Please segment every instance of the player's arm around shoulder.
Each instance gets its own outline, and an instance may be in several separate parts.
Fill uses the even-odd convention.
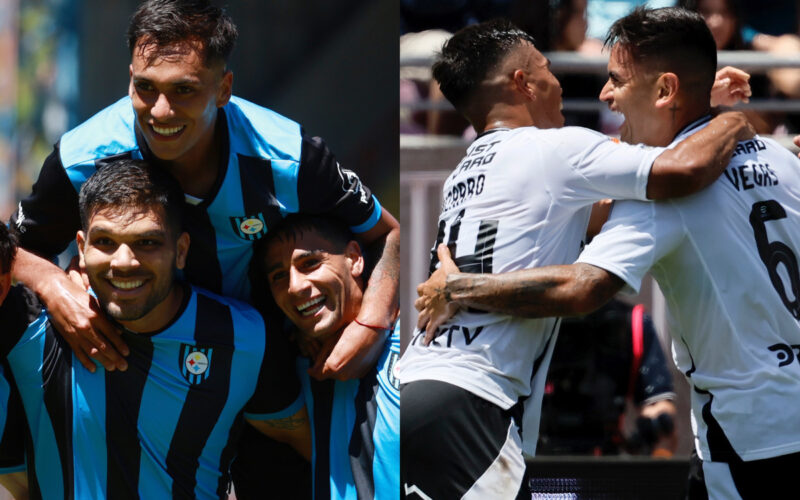
[[[307,460],[311,461],[312,441],[310,423],[306,407],[303,403],[300,409],[288,416],[279,416],[262,420],[258,419],[253,415],[246,416],[247,421],[263,434],[277,441],[283,442],[288,444]]]

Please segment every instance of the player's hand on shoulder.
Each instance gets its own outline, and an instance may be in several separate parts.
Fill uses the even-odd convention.
[[[750,75],[747,73],[735,67],[727,66],[717,72],[711,92],[711,107],[724,106],[732,106],[740,102],[748,103],[752,93],[752,91],[749,83]]]
[[[97,365],[89,358],[94,358],[103,365],[106,370],[127,370],[127,363],[120,353],[128,354],[128,348],[122,340],[119,329],[105,316],[97,300],[87,292],[83,277],[79,271],[70,271],[70,275],[64,274],[56,275],[42,291],[41,298],[56,329],[68,343],[78,359],[89,371],[94,372]]]
[[[426,346],[433,340],[439,327],[456,314],[460,308],[458,304],[452,301],[446,289],[447,276],[452,273],[460,272],[452,257],[449,248],[444,244],[440,244],[437,250],[440,266],[426,281],[417,287],[418,298],[415,302],[415,307],[419,312],[417,327],[427,331],[423,342]]]

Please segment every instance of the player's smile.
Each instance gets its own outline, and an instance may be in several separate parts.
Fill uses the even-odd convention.
[[[311,300],[305,302],[297,306],[297,310],[303,317],[307,317],[312,316],[321,311],[325,304],[326,298],[323,294]]]
[[[177,241],[166,225],[163,208],[134,208],[127,210],[100,208],[90,218],[86,232],[80,231],[78,238],[81,267],[87,275],[92,288],[105,312],[110,316],[133,331],[147,332],[159,329],[172,318],[176,301],[180,301],[180,290],[175,281],[175,270],[183,266],[188,245],[188,235],[182,234]]]
[[[172,140],[177,139],[180,134],[187,127],[183,126],[161,126],[153,124],[150,124],[149,127],[153,132],[153,134],[156,138],[164,140]]]

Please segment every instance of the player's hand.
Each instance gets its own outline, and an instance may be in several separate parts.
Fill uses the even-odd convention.
[[[730,128],[737,131],[736,136],[736,141],[742,141],[749,140],[755,137],[756,131],[745,114],[739,111],[728,111],[718,115],[712,119],[712,122],[716,121],[724,124],[726,128]]]
[[[415,307],[419,312],[417,327],[421,329],[425,328],[426,332],[423,342],[426,346],[435,338],[438,327],[455,315],[460,308],[457,303],[451,302],[445,286],[448,275],[459,271],[451,255],[448,247],[444,244],[440,244],[437,249],[437,253],[440,263],[439,268],[430,276],[428,280],[417,287],[418,298],[415,302]]]
[[[127,355],[129,350],[126,344],[122,341],[119,330],[105,317],[99,304],[95,298],[88,294],[84,286],[76,283],[64,273],[53,277],[40,295],[42,300],[57,331],[61,333],[80,362],[92,373],[97,369],[90,357],[100,362],[106,370],[112,371],[116,369],[127,370],[127,363],[120,353]]]
[[[66,270],[68,277],[77,285],[83,287],[84,290],[88,290],[90,286],[87,275],[80,270],[79,264],[79,260],[78,256],[74,256],[71,260]]]
[[[711,107],[724,106],[732,106],[740,102],[748,103],[752,93],[752,91],[749,83],[750,75],[742,70],[730,66],[726,66],[717,72],[711,92]]]
[[[377,361],[383,348],[387,330],[368,328],[353,322],[347,325],[339,337],[334,336],[323,343],[313,367],[309,369],[309,374],[319,380],[328,379],[347,380],[363,377]]]

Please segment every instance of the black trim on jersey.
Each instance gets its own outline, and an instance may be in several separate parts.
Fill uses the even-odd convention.
[[[707,441],[710,454],[710,461],[715,462],[726,462],[730,463],[735,462],[742,461],[741,457],[737,454],[728,439],[719,423],[713,415],[711,411],[711,406],[713,399],[713,393],[694,387],[695,391],[700,394],[709,396],[709,400],[704,404],[701,411],[703,419],[707,426],[706,442]]]
[[[152,362],[154,347],[149,337],[123,331],[123,339],[131,349],[132,355],[128,356],[129,368],[126,372],[112,371],[105,371],[105,385],[106,413],[105,417],[107,450],[107,498],[124,499],[137,499],[141,453],[141,444],[138,438],[138,422],[143,392]]]
[[[41,488],[39,486],[39,480],[36,473],[36,457],[32,434],[28,425],[25,425],[24,429],[25,433],[26,466],[26,470],[28,482],[28,490],[29,500],[42,500]]]
[[[477,135],[475,140],[479,139],[483,137],[497,132],[505,131],[509,131],[512,129],[505,127],[499,127],[497,128],[489,129]]]
[[[42,363],[42,376],[43,398],[53,429],[61,463],[63,477],[65,500],[70,500],[74,498],[74,476],[72,432],[73,425],[72,374],[72,352],[63,337],[55,331],[49,322],[45,336]]]
[[[228,398],[234,341],[234,331],[232,315],[229,307],[198,292],[194,340],[198,347],[208,346],[214,348],[209,365],[207,378],[200,382],[190,386],[170,444],[166,459],[167,472],[173,478],[172,495],[174,499],[193,498],[196,484],[196,472],[199,465],[199,458],[206,443],[219,418]],[[219,471],[227,478],[230,472],[226,469]],[[208,394],[213,394],[214,398],[210,399]]]
[[[0,325],[2,325],[2,333],[0,337],[0,358],[5,359],[9,353],[17,343],[25,332],[30,324],[42,314],[42,306],[35,294],[27,288],[20,284],[12,287],[7,295],[5,300],[0,307]]]
[[[315,461],[313,469],[314,477],[314,498],[326,499],[331,497],[330,488],[330,427],[334,396],[335,380],[329,380],[319,381],[310,377],[310,386],[314,403],[313,414],[314,436],[314,453]]]
[[[95,160],[95,168],[98,170],[106,166],[115,161],[125,159],[131,159],[133,156],[131,151],[126,152],[115,155],[99,158]]]
[[[360,380],[358,392],[355,399],[356,417],[348,449],[352,472],[358,497],[367,499],[374,498],[375,488],[373,474],[373,459],[375,451],[373,436],[377,414],[377,393],[379,389],[378,371],[374,368]]]
[[[561,323],[561,319],[557,318],[542,352],[534,361],[532,368],[530,379],[531,383],[532,383],[543,362],[544,358],[549,350],[550,344],[558,331]],[[523,419],[524,407],[521,403],[530,396],[526,396],[519,399],[515,407],[518,406],[517,410],[513,407],[509,409],[512,415],[518,418],[517,423],[521,437],[523,433]]]
[[[30,195],[22,200],[19,205],[22,209],[22,218],[17,208],[10,220],[10,227],[16,232],[21,247],[46,259],[51,260],[66,249],[70,242],[74,240],[76,232],[81,226],[78,199],[78,195],[61,163],[58,143],[54,150],[45,160]],[[22,224],[19,228],[20,219]]]
[[[228,471],[234,458],[237,453],[238,444],[242,435],[244,427],[244,409],[237,414],[233,425],[230,430],[228,439],[222,451],[218,470],[223,471]],[[231,482],[231,474],[222,474],[219,478],[216,492],[220,498],[226,498],[229,491],[229,486]]]
[[[242,197],[246,216],[251,217],[261,213],[264,218],[266,229],[274,227],[283,219],[280,210],[280,205],[275,195],[274,182],[271,163],[268,159],[246,156],[239,154],[238,158]]]

